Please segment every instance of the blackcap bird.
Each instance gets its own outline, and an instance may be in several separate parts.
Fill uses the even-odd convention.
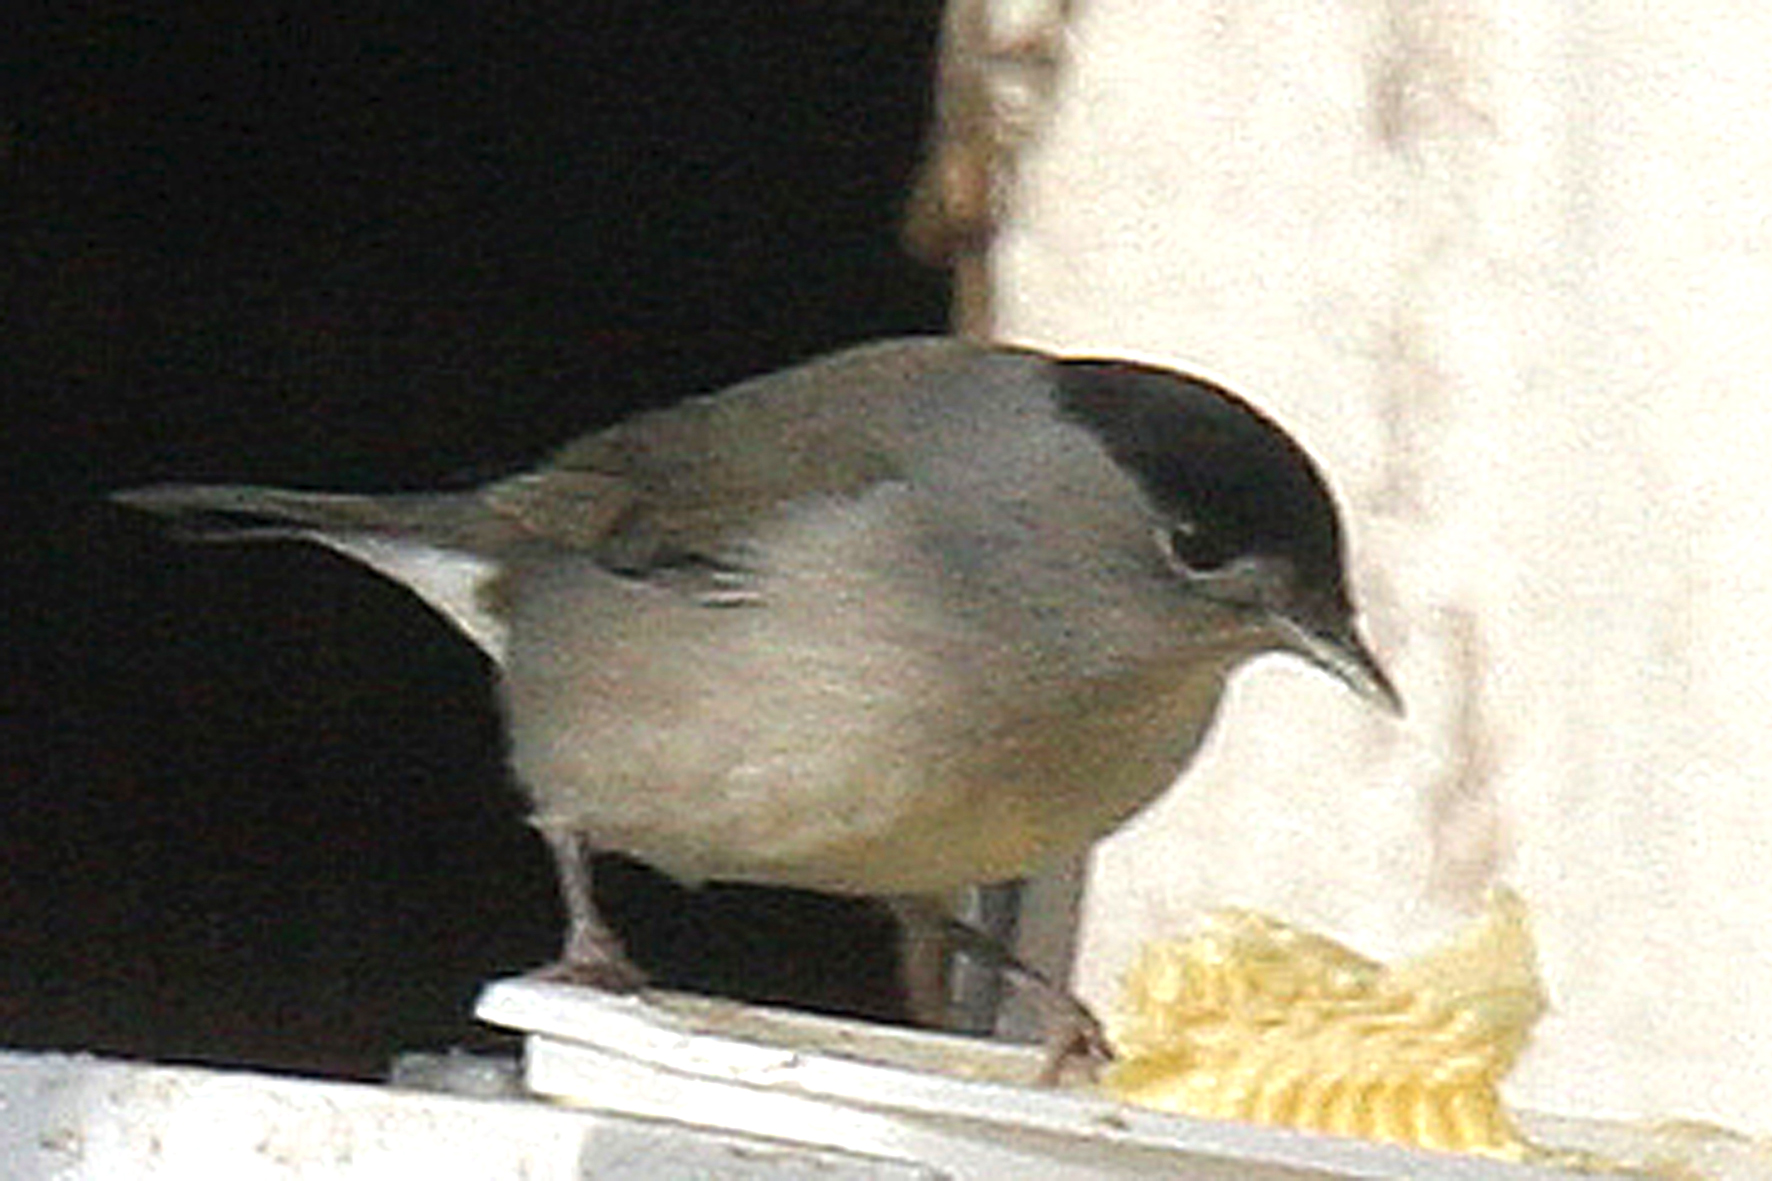
[[[541,468],[466,492],[364,496],[237,486],[158,485],[117,494],[121,503],[177,518],[193,533],[216,538],[302,538],[334,549],[409,587],[486,652],[497,669],[512,766],[555,853],[570,919],[560,972],[606,986],[632,987],[639,977],[592,905],[587,852],[620,850],[681,880],[768,883],[855,895],[926,896],[1021,877],[1107,833],[1174,783],[1202,741],[1232,670],[1263,651],[1293,652],[1393,710],[1399,698],[1354,627],[1336,506],[1310,458],[1271,420],[1210,382],[1148,366],[932,337],[860,346],[617,425],[569,444]]]

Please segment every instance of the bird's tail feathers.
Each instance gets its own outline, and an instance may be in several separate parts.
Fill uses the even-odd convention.
[[[452,494],[359,495],[302,491],[250,485],[159,484],[112,493],[113,502],[172,520],[175,534],[185,540],[226,542],[386,535],[422,539],[439,546],[472,550],[485,532],[486,515],[469,495]]]
[[[509,638],[507,624],[488,599],[487,588],[499,571],[496,546],[500,530],[507,528],[474,494],[412,494],[374,496],[296,491],[259,486],[164,484],[116,492],[111,499],[125,506],[172,519],[174,533],[182,539],[224,542],[292,539],[322,545],[407,587],[461,630],[497,663],[502,663]]]

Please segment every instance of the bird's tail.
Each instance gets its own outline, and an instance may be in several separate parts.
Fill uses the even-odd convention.
[[[487,588],[498,574],[499,541],[507,539],[511,528],[474,493],[363,495],[298,491],[259,486],[161,484],[112,493],[115,503],[171,519],[178,538],[205,541],[297,540],[323,545],[404,585],[457,626],[496,662],[503,660],[507,637],[506,625],[489,600]]]
[[[375,535],[395,536],[449,548],[476,550],[476,541],[489,541],[487,513],[470,494],[361,495],[302,491],[250,485],[160,484],[114,492],[114,502],[173,520],[176,534],[184,539],[223,541]]]

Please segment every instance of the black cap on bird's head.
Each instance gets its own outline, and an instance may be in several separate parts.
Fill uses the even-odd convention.
[[[1288,648],[1338,677],[1363,696],[1400,713],[1401,699],[1356,629],[1343,565],[1342,530],[1332,495],[1308,454],[1277,425],[1235,395],[1203,379],[1126,361],[1062,360],[1053,362],[1059,402],[1067,416],[1087,427],[1137,483],[1162,521],[1162,543],[1176,571],[1192,591],[1236,607],[1261,611]]]

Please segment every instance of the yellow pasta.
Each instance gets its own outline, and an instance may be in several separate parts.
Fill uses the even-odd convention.
[[[1486,915],[1447,947],[1390,969],[1323,937],[1246,910],[1222,912],[1190,940],[1148,946],[1128,975],[1121,1010],[1110,1029],[1119,1058],[1102,1080],[1109,1092],[1129,1102],[1206,1117],[1235,1119],[1520,1160],[1530,1151],[1500,1102],[1498,1084],[1515,1062],[1546,1003],[1522,901],[1509,891],[1494,892]]]

